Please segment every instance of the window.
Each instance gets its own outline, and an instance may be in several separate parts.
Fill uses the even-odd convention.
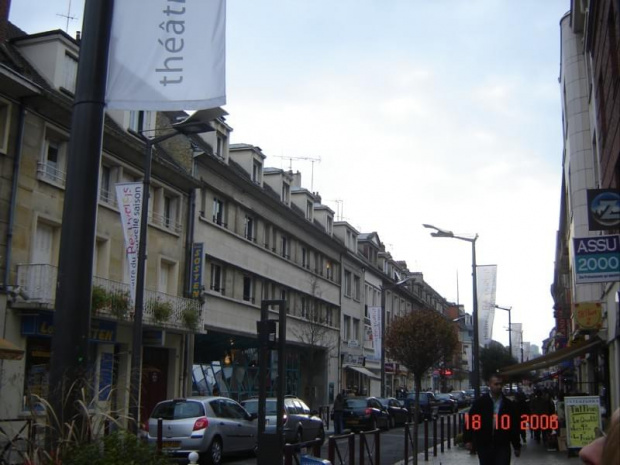
[[[288,240],[286,236],[281,236],[281,253],[282,257],[287,258],[289,258],[288,247]]]
[[[345,315],[343,319],[343,329],[342,333],[344,342],[345,341],[346,342],[354,338],[351,338],[350,327],[350,323],[351,319],[350,317]]]
[[[100,200],[105,203],[110,203],[111,195],[111,184],[110,186],[111,171],[110,167],[102,164],[101,171],[101,179],[100,196]]]
[[[52,182],[59,185],[64,186],[66,175],[65,171],[66,163],[67,137],[50,128],[46,128],[45,139],[43,146],[42,160],[39,165],[38,174],[40,179]]]
[[[168,260],[162,259],[160,263],[159,276],[159,282],[158,291],[168,294],[175,295],[177,290],[177,264],[174,262]]]
[[[254,229],[255,229],[254,219],[250,216],[246,215],[245,217],[244,230],[244,237],[249,240],[254,242],[256,238]]]
[[[128,128],[133,131],[139,133],[147,130],[152,129],[152,120],[153,116],[152,112],[148,111],[130,111],[129,118],[129,124]]]
[[[255,160],[253,161],[252,180],[255,184],[261,184],[262,165],[259,161]]]
[[[309,264],[308,255],[307,249],[304,247],[302,247],[301,252],[302,267],[307,268],[309,268]]]
[[[284,182],[282,184],[281,197],[281,201],[286,204],[288,205],[290,201],[290,185]]]
[[[222,287],[222,269],[220,265],[215,264],[211,264],[211,274],[210,289],[215,291],[223,293],[225,291]]]
[[[95,246],[93,265],[93,275],[104,278],[108,278],[109,265],[109,261],[110,241],[105,239],[101,239],[97,238]]]
[[[219,225],[225,226],[224,221],[224,204],[222,200],[214,197],[213,206],[213,222]]]
[[[359,334],[360,320],[355,318],[353,318],[352,323],[353,326],[351,334],[351,338],[355,340],[359,340]]]
[[[301,314],[302,318],[306,318],[307,319],[309,318],[310,310],[310,299],[307,297],[302,297],[301,300]]]
[[[10,125],[10,110],[11,108],[10,103],[0,98],[0,153],[7,153],[8,149],[8,137]]]
[[[68,91],[74,94],[76,87],[76,82],[78,63],[78,59],[69,53],[65,53],[64,62],[63,61],[64,69],[64,73],[63,88]]]
[[[331,216],[327,216],[327,232],[330,236],[332,234],[333,228],[333,219]]]
[[[352,274],[349,270],[345,270],[344,277],[344,294],[347,298],[351,296],[352,284]]]
[[[358,276],[354,276],[353,289],[353,298],[358,301],[360,300],[361,294],[361,278]]]
[[[310,221],[312,221],[313,217],[313,202],[309,200],[307,201],[306,214],[306,219]]]
[[[245,301],[249,301],[253,303],[254,303],[253,281],[251,277],[249,276],[244,276],[243,279],[243,300]]]
[[[326,260],[325,262],[326,276],[327,279],[332,280],[333,278],[333,266],[330,260]]]

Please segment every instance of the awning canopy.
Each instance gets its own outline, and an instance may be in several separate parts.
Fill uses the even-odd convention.
[[[364,367],[352,365],[343,365],[344,368],[350,369],[354,371],[356,371],[364,375],[374,379],[380,379],[382,378]]]
[[[22,350],[6,339],[0,338],[0,359],[21,360],[24,354],[24,350]]]
[[[595,338],[587,341],[581,341],[572,345],[544,355],[540,357],[518,364],[512,365],[500,371],[500,374],[507,376],[542,369],[551,366],[557,365],[563,361],[569,360],[591,351],[595,349],[604,342],[599,338]]]

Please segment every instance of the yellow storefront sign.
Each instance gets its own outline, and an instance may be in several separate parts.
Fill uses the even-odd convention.
[[[573,313],[575,322],[578,329],[587,330],[596,330],[601,328],[602,322],[602,307],[600,302],[582,302],[574,304],[574,313]]]

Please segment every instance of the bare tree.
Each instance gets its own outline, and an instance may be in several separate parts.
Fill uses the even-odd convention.
[[[428,309],[422,309],[413,311],[406,315],[395,318],[386,332],[385,346],[389,357],[396,360],[407,368],[414,378],[415,391],[413,463],[417,465],[418,441],[417,443],[419,412],[419,396],[423,376],[431,368],[444,359],[451,359],[458,344],[458,338],[456,330],[453,324],[441,314],[436,311]]]

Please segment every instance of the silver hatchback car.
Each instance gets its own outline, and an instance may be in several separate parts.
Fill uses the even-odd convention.
[[[325,437],[324,425],[322,419],[318,417],[318,411],[311,411],[309,407],[300,399],[294,396],[284,396],[283,428],[284,438],[286,443],[294,443],[305,442],[317,439],[323,444]],[[277,398],[270,397],[266,399],[266,433],[275,433],[277,420]],[[251,413],[258,413],[258,398],[252,398],[240,402],[246,410]]]
[[[223,397],[191,397],[161,401],[156,405],[148,420],[147,441],[152,444],[157,444],[158,419],[162,418],[162,450],[171,456],[186,459],[191,451],[199,452],[202,463],[217,465],[221,464],[222,456],[233,452],[256,451],[257,445],[257,426],[256,415],[251,415],[236,401]]]

